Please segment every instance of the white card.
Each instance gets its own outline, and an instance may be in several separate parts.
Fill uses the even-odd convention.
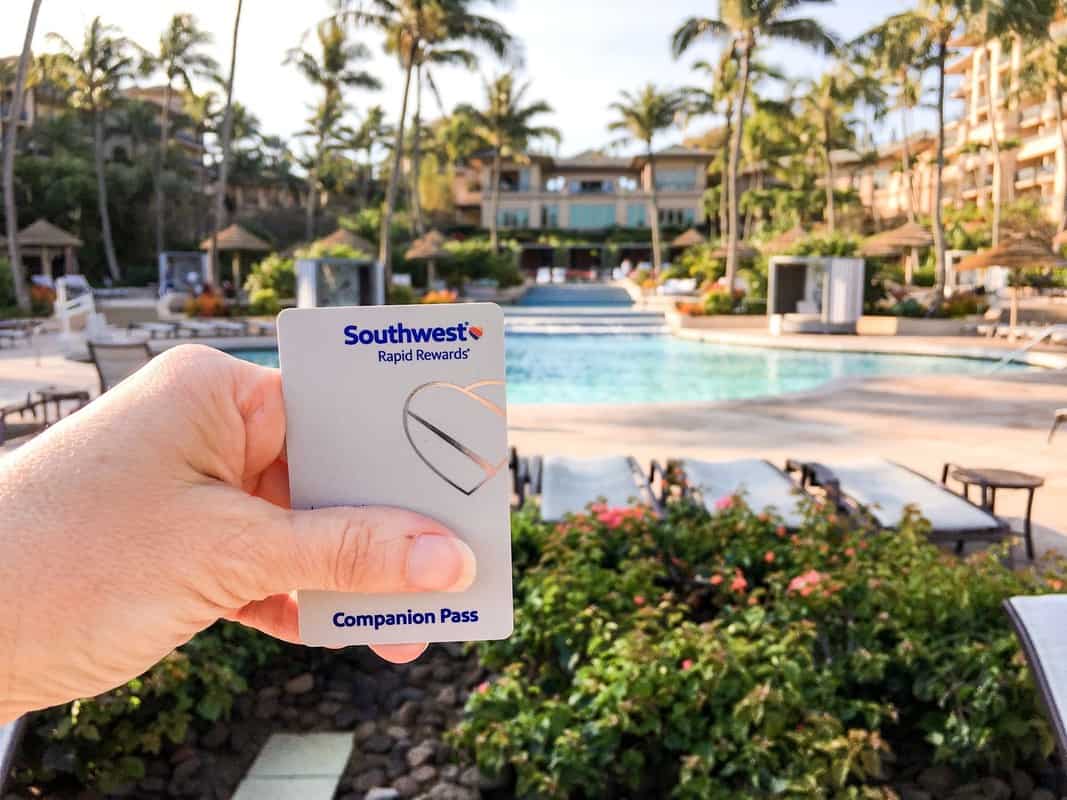
[[[285,310],[278,319],[279,352],[287,419],[287,445],[292,505],[298,509],[335,506],[380,505],[406,508],[432,517],[450,528],[471,547],[477,560],[477,577],[467,592],[360,594],[299,591],[301,639],[309,645],[334,646],[361,644],[491,640],[510,636],[513,622],[503,316],[496,304],[472,304],[325,308]]]

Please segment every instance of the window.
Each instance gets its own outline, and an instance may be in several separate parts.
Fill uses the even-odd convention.
[[[660,224],[668,226],[686,226],[695,224],[695,211],[691,208],[661,208],[659,212]]]
[[[542,206],[541,225],[545,228],[559,228],[559,206],[556,204],[547,204]]]
[[[656,185],[658,191],[692,191],[696,189],[696,176],[694,168],[684,169],[656,169]]]
[[[596,229],[612,227],[615,223],[615,204],[577,204],[571,206],[570,213],[569,227],[576,229]]]
[[[633,192],[638,190],[638,183],[637,179],[633,177],[623,176],[618,179],[619,192]]]
[[[505,228],[529,228],[529,209],[501,209],[498,213],[498,226]]]
[[[627,226],[634,228],[643,228],[648,226],[646,207],[645,203],[632,203],[627,206]]]
[[[552,193],[560,193],[566,188],[566,180],[560,175],[550,177],[545,183],[545,191]]]

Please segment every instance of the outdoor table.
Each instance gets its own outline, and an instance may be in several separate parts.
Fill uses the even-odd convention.
[[[1012,470],[989,468],[966,468],[946,462],[942,474],[942,483],[947,484],[950,478],[962,484],[964,488],[964,497],[969,500],[970,486],[977,486],[981,490],[981,507],[994,514],[997,489],[1028,491],[1023,533],[1026,541],[1027,554],[1030,560],[1034,560],[1034,550],[1032,537],[1031,520],[1032,508],[1035,491],[1044,485],[1044,479],[1038,476]]]
[[[49,403],[55,404],[55,421],[59,421],[62,417],[62,402],[76,402],[75,410],[79,409],[88,403],[90,399],[90,392],[83,390],[63,389],[51,386],[37,391],[44,410],[44,420],[46,424],[50,424],[48,409]]]

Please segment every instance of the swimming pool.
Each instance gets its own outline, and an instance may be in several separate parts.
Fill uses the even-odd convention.
[[[506,343],[509,404],[627,404],[657,402],[699,402],[733,400],[807,391],[839,378],[941,374],[980,375],[989,371],[991,362],[964,358],[804,351],[721,345],[688,341],[665,335],[549,335],[508,333]],[[276,350],[234,350],[234,355],[259,364],[277,366]],[[1004,370],[1034,369],[1013,364]]]

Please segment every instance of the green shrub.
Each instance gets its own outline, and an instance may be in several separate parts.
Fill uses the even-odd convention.
[[[982,298],[972,292],[959,292],[954,294],[943,303],[941,310],[943,315],[950,318],[958,318],[985,313],[989,304]]]
[[[262,289],[258,289],[251,293],[249,298],[250,312],[254,315],[268,315],[275,316],[281,311],[281,306],[277,291],[271,288],[266,288]]]
[[[16,301],[13,278],[10,261],[8,259],[0,257],[0,308],[2,308],[16,305]]]
[[[389,304],[398,305],[410,305],[415,303],[415,296],[413,290],[407,286],[394,284],[390,287],[388,299]]]
[[[482,279],[496,280],[500,289],[522,284],[523,279],[516,263],[516,251],[509,246],[495,253],[487,240],[469,239],[464,241],[448,241],[444,247],[450,252],[450,258],[437,262],[438,270],[451,286],[460,286],[463,282]]]
[[[928,309],[924,305],[914,298],[908,298],[893,305],[890,311],[893,316],[903,317],[918,318],[926,316]]]
[[[1039,593],[1063,585],[1036,572],[1016,573],[1000,564],[996,550],[960,560],[927,543],[928,524],[911,515],[892,536],[855,529],[831,509],[808,504],[803,530],[791,535],[772,515],[752,513],[739,498],[723,498],[715,515],[684,502],[673,503],[661,522],[635,509],[597,508],[557,525],[540,524],[529,510],[516,516],[513,523],[516,624],[511,639],[479,645],[483,662],[496,676],[473,692],[454,738],[492,775],[513,769],[517,796],[549,798],[651,796],[689,798],[771,797],[888,798],[887,775],[900,754],[921,751],[922,764],[945,763],[975,778],[1051,753],[1049,731],[1001,603],[1011,595]]]
[[[704,310],[707,315],[721,315],[733,313],[740,297],[736,292],[730,292],[724,289],[717,288],[707,293],[704,298]]]
[[[295,263],[293,259],[284,257],[276,253],[272,253],[268,256],[253,266],[244,284],[245,291],[251,296],[260,290],[269,289],[273,290],[278,298],[291,298],[295,296],[296,288]]]
[[[717,246],[711,243],[706,243],[687,248],[676,261],[676,266],[682,269],[684,273],[678,277],[693,277],[700,283],[716,281],[725,274],[725,261],[711,256]]]
[[[37,765],[31,774],[19,774],[21,781],[47,783],[61,779],[66,772],[80,783],[105,793],[144,777],[146,756],[158,754],[164,747],[183,743],[191,726],[228,718],[235,697],[249,688],[246,679],[267,657],[279,651],[276,641],[235,623],[219,623],[171,654],[145,674],[99,697],[82,700],[34,716],[29,737],[24,745],[26,763]]]
[[[912,282],[915,286],[927,288],[934,286],[936,278],[936,272],[933,263],[924,264],[924,265],[913,271]]]
[[[789,251],[789,255],[808,256],[829,256],[848,257],[855,256],[859,249],[859,241],[856,237],[840,232],[832,234],[813,234],[798,242]]]

